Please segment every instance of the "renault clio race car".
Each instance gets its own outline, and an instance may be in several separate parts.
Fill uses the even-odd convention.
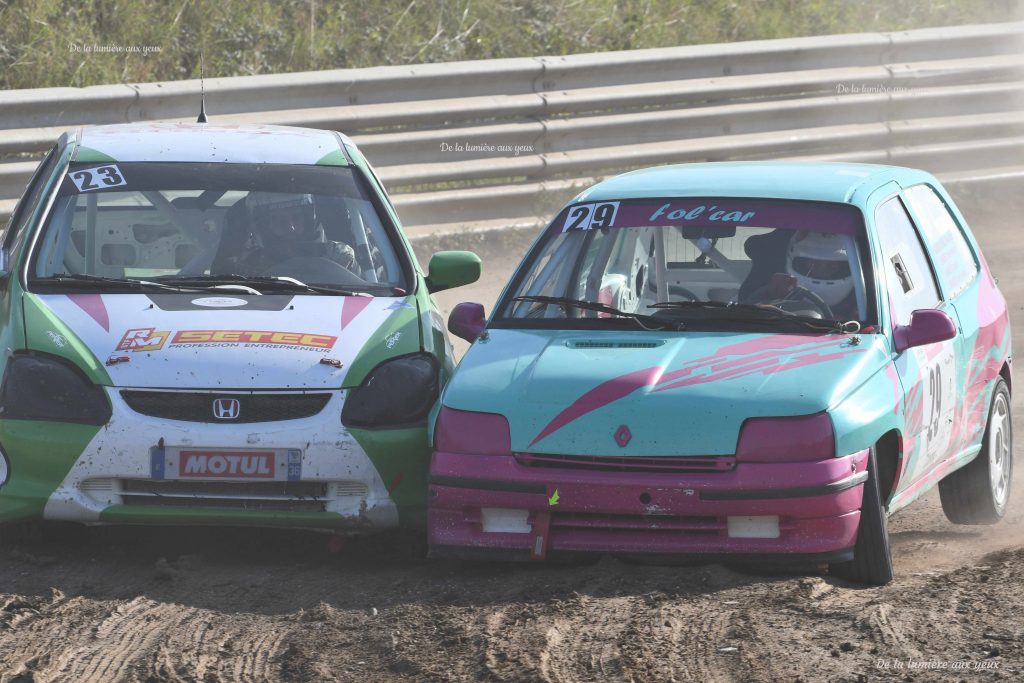
[[[507,285],[488,321],[478,304],[459,304],[448,327],[473,343],[445,390],[433,422],[428,535],[433,556],[544,558],[564,552],[771,557],[829,563],[833,574],[880,585],[893,577],[886,517],[938,483],[944,512],[956,524],[989,524],[1001,519],[1007,507],[1012,469],[1010,328],[1004,300],[962,215],[935,177],[916,170],[872,165],[761,162],[684,165],[632,172],[600,183],[574,198],[541,234]]]
[[[426,278],[420,270],[385,191],[353,143],[338,133],[272,126],[134,124],[77,129],[62,136],[32,178],[3,235],[0,289],[0,339],[3,347],[0,415],[0,522],[38,518],[88,523],[227,524],[303,527],[357,533],[424,521],[427,465],[426,418],[453,366],[449,340],[430,292],[474,281],[481,262],[470,252],[435,253]]]

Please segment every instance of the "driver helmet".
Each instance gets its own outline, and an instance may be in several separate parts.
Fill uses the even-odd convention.
[[[257,228],[264,238],[273,242],[294,241],[317,241],[320,236],[316,226],[316,217],[312,194],[302,194],[267,192],[251,192],[246,196],[245,205],[253,225]]]
[[[853,282],[848,259],[848,242],[842,235],[826,233],[800,231],[793,236],[788,247],[786,261],[786,272],[797,278],[797,284],[815,293],[831,307],[840,304],[853,292]]]

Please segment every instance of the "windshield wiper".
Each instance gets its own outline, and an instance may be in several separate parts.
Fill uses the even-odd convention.
[[[193,291],[202,291],[197,288],[179,285],[173,285],[147,280],[128,278],[120,278],[74,273],[59,273],[51,276],[34,278],[32,282],[42,284],[71,283],[96,287],[108,288],[112,285],[124,288],[139,289],[155,288],[164,290],[179,291],[186,289]]]
[[[643,328],[648,330],[652,329],[645,325],[645,321],[656,329],[664,329],[669,326],[679,330],[685,329],[685,323],[678,322],[674,323],[653,316],[637,313],[626,312],[602,303],[574,299],[567,297],[557,297],[538,295],[513,296],[512,301],[525,301],[558,306],[565,311],[569,308],[574,308],[605,313],[614,316],[632,319]]]
[[[716,317],[737,321],[773,322],[779,320],[796,323],[814,331],[843,332],[843,324],[836,321],[822,319],[790,312],[769,304],[732,303],[712,301],[677,301],[651,304],[650,308],[674,310],[687,310],[702,311]]]
[[[276,289],[295,290],[340,296],[373,296],[366,292],[360,292],[319,285],[310,285],[293,278],[285,276],[251,276],[236,274],[219,274],[215,275],[203,275],[160,277],[161,282],[190,284],[207,288],[215,288],[218,284],[236,284],[259,285]]]

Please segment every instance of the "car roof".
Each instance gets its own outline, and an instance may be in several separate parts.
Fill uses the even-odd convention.
[[[654,197],[761,197],[854,203],[875,189],[895,180],[901,184],[934,181],[927,173],[903,167],[853,163],[777,161],[757,161],[753,162],[713,162],[663,166],[633,171],[606,180],[582,192],[572,202]]]
[[[351,142],[337,132],[294,127],[265,125],[236,125],[188,123],[161,123],[151,122],[85,127],[71,133],[78,142],[74,161],[138,162],[143,161],[296,164],[316,164],[347,165],[348,161],[342,149],[342,142]]]

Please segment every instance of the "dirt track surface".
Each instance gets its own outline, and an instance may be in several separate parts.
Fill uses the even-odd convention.
[[[328,553],[324,536],[308,533],[232,529],[45,528],[37,535],[0,545],[0,681],[534,681],[953,681],[1024,680],[1024,473],[1019,468],[1009,516],[993,527],[956,527],[945,520],[934,491],[890,520],[897,579],[885,588],[865,588],[834,579],[815,566],[782,573],[764,567],[723,565],[649,566],[606,557],[591,565],[570,567],[456,563],[424,560],[417,553],[418,539],[395,535],[349,541],[339,553]],[[1017,346],[1024,344],[1024,275],[1019,266],[1024,237],[1017,225],[995,223],[980,209],[970,217],[1011,305]],[[479,300],[489,307],[522,249],[481,243],[488,274],[483,284],[444,294],[442,305],[449,309],[460,300]],[[1013,404],[1020,431],[1023,393],[1018,387]],[[981,197],[977,206],[1006,206]]]

